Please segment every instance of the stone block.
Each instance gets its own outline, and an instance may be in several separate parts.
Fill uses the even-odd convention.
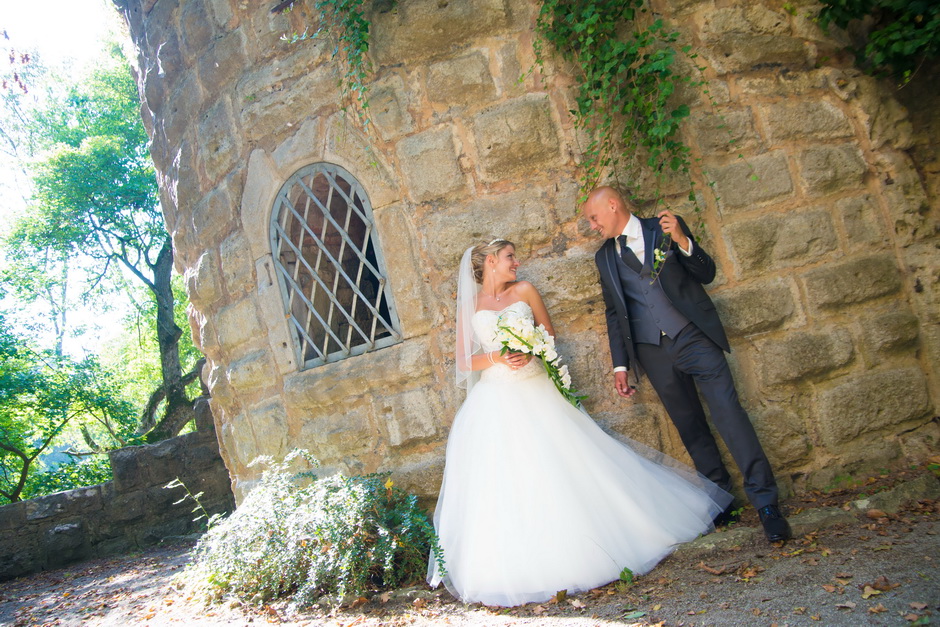
[[[433,353],[427,337],[419,337],[362,355],[323,365],[316,368],[295,373],[284,378],[284,405],[300,415],[315,416],[342,410],[345,404],[361,398],[370,398],[400,386],[412,387],[428,383],[433,371],[428,355]]]
[[[129,493],[116,495],[109,505],[106,510],[107,518],[116,523],[124,524],[143,519],[148,511],[146,493],[143,489]]]
[[[804,150],[799,154],[800,176],[803,185],[811,195],[824,195],[847,189],[856,189],[861,187],[867,170],[867,166],[859,148],[852,143],[834,146],[820,146]]]
[[[922,500],[933,501],[940,499],[940,481],[933,475],[928,473],[914,479],[904,482],[889,490],[876,493],[867,499],[866,509],[877,509],[890,514],[898,513],[903,506]]]
[[[268,69],[263,69],[242,79],[236,92],[239,103],[241,126],[249,142],[277,143],[294,132],[295,126],[310,117],[336,110],[342,98],[335,66],[325,64],[310,69],[298,76],[281,76]]]
[[[854,133],[849,119],[841,109],[826,100],[806,100],[802,101],[791,101],[771,104],[764,107],[763,114],[770,132],[770,138],[774,143],[791,140],[814,139],[833,139],[851,137]]]
[[[876,205],[872,197],[866,194],[862,196],[854,196],[838,200],[835,204],[836,215],[840,218],[847,237],[849,249],[862,250],[885,242],[886,237],[884,225]]]
[[[271,255],[268,254],[255,262],[255,274],[258,287],[256,299],[262,324],[262,330],[266,334],[271,355],[281,376],[298,371],[297,345],[287,322],[283,298]]]
[[[892,307],[866,313],[860,320],[863,341],[868,349],[873,353],[883,353],[910,347],[914,344],[919,334],[919,319],[906,307],[900,303],[895,303]]]
[[[332,412],[316,414],[307,418],[301,426],[296,441],[296,446],[307,449],[325,466],[332,466],[342,464],[351,469],[362,469],[362,457],[370,453],[377,445],[380,431],[370,415],[371,409],[368,403],[358,403],[345,406],[334,405]]]
[[[255,278],[255,265],[252,260],[250,246],[241,232],[235,232],[223,241],[219,249],[223,283],[229,297],[235,297],[255,291],[256,287]]]
[[[305,166],[320,160],[324,141],[322,121],[318,118],[309,118],[302,122],[296,132],[285,139],[273,152],[271,156],[279,171],[283,173],[293,173]]]
[[[432,64],[428,67],[427,82],[427,93],[429,101],[449,107],[454,106],[480,106],[492,101],[496,93],[496,87],[489,68],[489,60],[486,55],[479,51],[473,51],[467,54]]]
[[[702,153],[706,155],[734,152],[754,148],[760,144],[760,137],[754,126],[753,114],[749,107],[744,109],[727,111],[720,114],[698,111],[691,117],[691,126],[695,139]]]
[[[207,111],[198,124],[197,131],[199,149],[197,153],[197,159],[201,164],[206,177],[203,189],[207,191],[214,188],[221,179],[232,170],[241,159],[241,143],[235,141],[236,136],[234,119],[230,99],[223,96]]]
[[[791,468],[805,460],[811,449],[810,443],[803,420],[793,405],[768,405],[750,413],[758,437],[774,468],[779,472],[786,468]]]
[[[389,280],[388,288],[392,293],[402,332],[406,338],[425,334],[432,330],[433,316],[430,309],[430,298],[424,280],[423,267],[414,260],[421,258],[417,248],[418,234],[410,206],[400,203],[382,209],[373,213]]]
[[[374,150],[375,139],[363,133],[348,120],[345,113],[341,112],[332,116],[326,123],[326,142],[322,160],[342,166],[357,178],[367,193],[373,209],[377,209],[402,199],[403,189],[400,176],[392,174],[394,169],[386,159],[384,154]]]
[[[194,75],[186,75],[172,90],[165,107],[163,128],[166,140],[170,146],[178,145],[183,139],[185,133],[202,110],[204,94],[200,85]]]
[[[13,531],[21,528],[26,524],[27,516],[27,508],[25,502],[21,501],[20,502],[7,504],[0,506],[0,532],[4,532]]]
[[[406,3],[397,4],[395,11],[383,11],[378,7],[368,16],[371,26],[370,52],[379,66],[394,64],[411,64],[419,60],[447,56],[479,36],[492,36],[510,25],[510,14],[505,0],[466,0],[459,2],[440,2],[436,0],[411,0]]]
[[[778,328],[793,316],[796,308],[790,284],[785,279],[772,279],[756,283],[750,283],[744,286],[726,290],[712,296],[714,302],[726,331],[731,338],[769,331]]]
[[[710,44],[729,35],[755,33],[781,36],[787,34],[788,28],[787,16],[783,13],[774,11],[762,5],[751,5],[746,8],[734,7],[717,8],[707,13],[702,29],[702,35]]]
[[[224,425],[221,438],[225,451],[230,458],[243,469],[263,453],[259,447],[254,436],[252,424],[249,416],[243,412],[232,416],[229,423]],[[302,441],[298,440],[298,446],[305,446]]]
[[[431,438],[439,434],[441,417],[444,412],[439,401],[439,395],[431,388],[424,387],[395,394],[391,394],[373,401],[376,420],[384,424],[388,434],[389,444],[393,447],[400,447]]]
[[[815,262],[836,248],[837,241],[829,212],[821,209],[807,209],[778,215],[767,215],[756,219],[733,223],[724,228],[724,235],[730,243],[733,257],[742,276],[759,275],[763,272]]]
[[[207,3],[202,0],[185,0],[180,3],[180,11],[181,45],[184,61],[187,66],[192,66],[199,57],[203,54],[214,36],[212,21],[208,13]]]
[[[53,527],[46,532],[44,540],[44,548],[47,565],[53,568],[86,558],[92,555],[86,535],[84,523],[80,520],[64,522]]]
[[[139,447],[130,446],[108,452],[112,469],[115,491],[119,494],[128,494],[149,484],[149,479],[145,465],[136,451]]]
[[[762,382],[766,385],[774,385],[816,378],[848,364],[854,356],[854,349],[850,334],[844,329],[829,328],[810,331],[789,332],[781,337],[769,338],[758,343],[754,357],[758,364]]]
[[[523,262],[519,269],[519,279],[531,281],[537,287],[553,318],[561,319],[571,312],[580,313],[583,308],[595,305],[600,312],[604,309],[600,290],[597,270],[592,250],[576,249],[567,249],[562,256],[552,257],[538,257],[530,261],[523,258]],[[592,249],[596,247],[592,244],[588,247]]]
[[[220,241],[225,234],[230,231],[235,224],[235,203],[225,187],[220,187],[209,192],[200,203],[191,208],[193,230],[195,235],[206,247],[210,247]]]
[[[428,506],[433,506],[436,502],[442,480],[445,461],[444,447],[442,446],[429,453],[407,457],[396,462],[394,468],[386,469],[392,471],[392,478],[396,485],[406,491],[418,496],[420,501],[429,501]]]
[[[790,177],[786,155],[781,150],[754,157],[747,162],[739,161],[713,169],[716,191],[719,197],[719,203],[723,213],[728,214],[791,197],[793,193],[793,183]]]
[[[261,327],[257,314],[254,298],[249,296],[239,299],[219,311],[215,318],[215,322],[220,343],[224,350],[229,351],[244,344],[256,339],[261,339]]]
[[[434,128],[406,138],[397,144],[397,154],[406,185],[411,197],[417,202],[425,202],[464,191],[467,185],[466,177],[461,171],[457,158],[458,151],[455,146],[456,139],[452,128],[448,125]]]
[[[772,75],[736,76],[736,84],[743,94],[751,96],[788,98],[792,99],[798,96],[817,95],[813,92],[827,88],[828,84],[827,74],[821,70],[774,73]]]
[[[370,104],[369,108],[371,121],[383,139],[389,141],[401,136],[413,133],[415,126],[413,117],[409,110],[414,91],[406,86],[402,77],[397,74],[393,74],[382,77],[370,88]]]
[[[197,59],[197,75],[203,87],[207,94],[221,94],[231,92],[237,80],[249,65],[245,52],[244,34],[240,31],[233,31],[218,39],[214,40],[204,53]]]
[[[818,393],[818,432],[823,443],[829,447],[847,444],[862,434],[893,428],[899,431],[910,427],[909,422],[924,418],[932,409],[924,374],[918,367],[870,372],[857,376],[847,377]]]
[[[481,173],[484,180],[493,181],[511,179],[532,171],[560,164],[560,151],[559,132],[551,112],[551,103],[546,95],[532,94],[493,106],[479,114],[473,121],[474,135]]]
[[[901,289],[900,272],[893,257],[888,254],[879,254],[870,256],[851,258],[840,262],[827,264],[808,271],[802,275],[808,302],[813,309],[835,309],[895,293]]]
[[[918,171],[910,157],[905,153],[884,151],[877,153],[877,170],[882,173],[881,188],[889,214],[890,226],[894,232],[896,245],[907,246],[916,241],[936,238],[936,221],[929,219],[931,205]]]
[[[254,149],[249,156],[244,189],[242,194],[240,216],[244,234],[251,247],[252,260],[256,260],[271,254],[269,229],[272,209],[276,195],[286,179],[286,175],[282,176],[270,156],[261,149]]]
[[[256,390],[271,386],[276,383],[275,379],[276,375],[268,353],[263,350],[257,350],[249,353],[243,357],[231,363],[226,371],[226,377],[233,390],[243,398],[250,397]]]
[[[735,72],[747,72],[766,69],[806,70],[812,68],[815,61],[814,49],[800,39],[772,34],[729,33],[709,41],[707,46],[702,49],[701,53],[710,63],[719,76]]]
[[[281,459],[291,451],[288,440],[288,422],[283,404],[277,398],[258,405],[246,408],[246,415],[251,424],[257,447],[263,454],[272,456],[276,459]]]
[[[462,255],[467,247],[499,237],[507,239],[515,243],[518,252],[524,260],[535,247],[545,245],[554,229],[555,225],[548,211],[548,202],[545,196],[536,194],[532,188],[519,191],[476,197],[469,200],[441,207],[429,216],[419,235],[419,244],[440,267],[445,276],[453,276]],[[454,276],[452,289],[456,290],[456,280]]]

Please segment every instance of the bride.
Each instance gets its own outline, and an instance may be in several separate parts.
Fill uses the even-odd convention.
[[[536,288],[515,276],[519,265],[512,242],[500,239],[468,249],[461,260],[458,282],[457,341],[457,383],[469,391],[456,416],[448,439],[444,478],[434,516],[446,570],[431,556],[427,581],[435,587],[441,582],[461,600],[505,607],[548,600],[559,591],[586,591],[616,580],[625,567],[635,574],[646,573],[677,546],[712,529],[712,519],[731,502],[731,496],[687,467],[636,442],[621,443],[604,433],[583,410],[572,406],[556,388],[539,361],[521,353],[501,353],[496,331],[498,317],[509,310],[528,317],[554,335],[548,312]]]

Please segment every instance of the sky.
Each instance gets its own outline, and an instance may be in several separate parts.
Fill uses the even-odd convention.
[[[20,0],[0,0],[0,63],[6,63],[6,52],[12,49],[18,53],[37,51],[47,67],[72,67],[78,71],[88,66],[103,48],[105,39],[123,39],[121,20],[111,0],[43,0],[39,3]],[[93,329],[91,334],[71,340],[65,351],[77,356],[96,348],[106,339],[107,334],[94,330],[103,328],[121,329],[119,322],[122,312],[119,308],[114,314],[105,314],[106,323],[102,325],[99,313],[77,311],[74,320]],[[23,199],[4,177],[4,171],[0,173],[0,230],[4,230],[14,214],[22,208]]]
[[[111,0],[43,0],[39,3],[20,0],[0,0],[0,32],[5,30],[10,39],[3,44],[14,47],[18,50],[36,48],[50,63],[73,58],[83,64],[99,50],[101,41],[119,21]]]

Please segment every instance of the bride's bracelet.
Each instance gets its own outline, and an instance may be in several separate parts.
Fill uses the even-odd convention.
[[[492,352],[488,352],[487,355],[487,357],[491,364],[495,366],[497,364],[496,363],[493,357]]]

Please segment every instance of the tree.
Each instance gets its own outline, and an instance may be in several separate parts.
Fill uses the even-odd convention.
[[[133,430],[130,405],[121,399],[118,392],[93,359],[78,362],[52,352],[36,349],[10,329],[5,317],[0,314],[0,496],[11,502],[21,500],[40,457],[76,418],[92,418],[105,427],[118,445],[126,443]]]
[[[180,327],[174,320],[174,296],[171,283],[173,249],[159,209],[155,176],[147,150],[147,138],[139,118],[137,91],[128,66],[116,46],[108,62],[100,65],[88,78],[70,86],[62,97],[52,98],[33,120],[50,150],[33,168],[34,193],[27,214],[15,226],[8,243],[17,264],[16,275],[49,277],[49,263],[74,268],[77,260],[88,261],[89,274],[82,278],[86,293],[127,283],[128,277],[148,288],[156,308],[156,334],[160,353],[162,385],[155,391],[141,416],[139,431],[151,442],[175,435],[193,418],[192,403],[185,393],[185,385],[199,374],[194,370],[184,376],[179,353]]]

